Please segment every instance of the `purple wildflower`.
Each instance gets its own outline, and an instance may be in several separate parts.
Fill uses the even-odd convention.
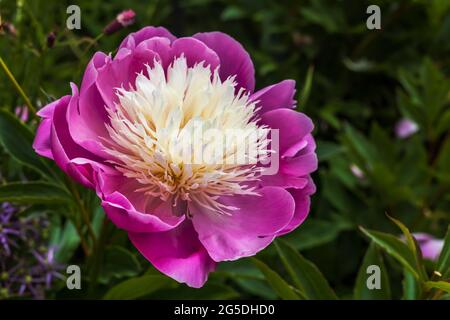
[[[64,279],[63,275],[58,272],[64,267],[56,261],[55,256],[56,248],[46,246],[47,239],[46,235],[49,224],[45,217],[18,217],[19,209],[8,203],[3,203],[0,207],[0,298],[8,298],[21,296],[26,297],[31,297],[35,299],[41,299],[45,298],[45,290],[50,288],[56,279]]]

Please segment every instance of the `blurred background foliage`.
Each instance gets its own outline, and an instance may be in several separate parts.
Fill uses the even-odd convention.
[[[297,109],[313,118],[320,164],[314,177],[318,190],[313,199],[310,216],[302,226],[254,258],[221,264],[203,289],[195,290],[178,284],[154,271],[129,243],[125,233],[106,223],[94,194],[66,181],[53,165],[33,155],[30,144],[37,123],[35,119],[14,122],[9,115],[25,102],[16,92],[4,73],[0,71],[0,137],[1,177],[0,200],[21,204],[23,215],[40,213],[48,216],[51,222],[50,243],[58,246],[58,261],[67,264],[79,264],[89,276],[83,277],[83,290],[70,291],[60,286],[47,291],[48,298],[279,298],[404,298],[445,297],[449,261],[447,244],[439,262],[423,261],[413,241],[407,245],[396,240],[401,232],[385,213],[403,222],[403,232],[425,232],[444,239],[450,221],[450,0],[268,0],[98,1],[0,0],[1,20],[14,26],[15,30],[4,28],[0,35],[0,54],[34,105],[40,107],[69,92],[69,81],[80,83],[84,68],[95,51],[113,52],[126,34],[147,25],[163,25],[178,36],[187,36],[200,31],[220,30],[234,36],[249,52],[255,65],[258,88],[289,78],[297,80]],[[112,35],[100,36],[104,28],[121,10],[132,8],[137,14],[135,24]],[[371,261],[381,265],[383,272],[383,291],[364,292],[364,269]],[[75,3],[81,7],[81,30],[66,29],[67,6]],[[381,7],[381,30],[367,30],[367,7],[373,3]],[[396,124],[404,117],[417,124],[418,131],[406,138],[396,136]],[[48,36],[51,31],[57,35],[54,44],[49,47]],[[432,288],[439,281],[441,290]]]

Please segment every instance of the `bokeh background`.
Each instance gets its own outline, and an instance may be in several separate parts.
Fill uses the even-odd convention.
[[[445,298],[445,290],[429,289],[413,273],[423,267],[430,276],[434,270],[448,270],[448,260],[411,262],[412,271],[402,259],[403,246],[395,253],[396,243],[371,242],[377,235],[367,236],[359,226],[398,238],[402,232],[385,213],[399,220],[413,232],[424,232],[438,239],[445,237],[450,218],[450,78],[450,1],[446,0],[259,0],[230,0],[112,1],[0,0],[0,13],[3,27],[0,33],[0,55],[32,103],[38,108],[70,92],[69,82],[80,83],[84,68],[95,51],[113,52],[128,33],[147,25],[164,26],[178,36],[187,36],[197,32],[218,30],[228,33],[242,43],[250,54],[255,65],[258,88],[289,78],[297,81],[297,109],[311,117],[315,125],[314,135],[318,144],[319,169],[313,176],[318,189],[312,200],[312,208],[308,220],[294,232],[284,237],[277,249],[273,244],[255,258],[223,263],[202,289],[196,290],[176,283],[158,273],[129,243],[125,233],[104,221],[103,213],[93,193],[67,181],[58,169],[33,155],[31,143],[38,121],[24,109],[25,102],[3,70],[0,70],[0,199],[4,218],[9,209],[25,238],[10,244],[11,255],[0,245],[0,295],[4,298],[108,298],[271,299],[291,297],[330,298],[329,286],[341,298],[391,298],[396,299]],[[365,267],[371,261],[381,265],[383,273],[383,289],[374,293],[363,289]],[[136,12],[136,23],[111,35],[101,35],[103,28],[123,10],[130,8]],[[78,264],[82,271],[82,290],[68,290],[65,285],[65,265]],[[81,8],[81,30],[66,29],[67,7],[75,3]],[[368,30],[366,8],[374,3],[381,8],[381,30]],[[315,293],[307,289],[306,281],[320,289]],[[429,279],[449,281],[442,274]],[[52,279],[49,284],[38,279],[48,276]]]

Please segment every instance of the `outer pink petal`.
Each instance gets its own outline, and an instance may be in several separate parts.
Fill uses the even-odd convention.
[[[138,50],[146,49],[156,53],[159,57],[163,67],[165,70],[169,66],[172,61],[171,48],[171,40],[161,37],[154,37],[143,41],[137,46]]]
[[[251,95],[250,98],[251,101],[258,101],[257,106],[261,108],[259,112],[261,114],[273,110],[281,108],[293,108],[296,102],[294,99],[295,91],[295,80],[285,80],[278,83],[267,87],[260,90]]]
[[[68,124],[70,133],[75,142],[92,153],[104,158],[109,158],[109,156],[104,150],[101,139],[109,136],[106,129],[106,124],[109,124],[109,118],[105,108],[105,104],[97,88],[96,82],[98,75],[98,69],[103,67],[109,58],[103,52],[97,52],[88,64],[82,81],[78,103],[69,106],[68,115]]]
[[[97,87],[107,107],[114,109],[117,102],[118,102],[117,89],[122,87],[127,90],[134,87],[136,77],[139,72],[146,72],[146,64],[153,65],[154,60],[159,58],[158,54],[142,46],[132,50],[125,48],[120,49],[114,59],[109,58],[106,64],[102,67],[98,69],[97,83]]]
[[[215,70],[221,63],[217,53],[202,42],[194,38],[187,37],[185,38],[180,38],[176,40],[172,43],[172,50],[171,54],[173,59],[182,55],[183,53],[186,58],[188,67],[191,67],[198,63],[203,61],[210,66],[211,70]]]
[[[236,81],[238,85],[238,89],[242,87],[248,91],[253,92],[255,85],[254,67],[251,59],[249,55],[240,43],[228,35],[220,32],[207,32],[205,33],[196,33],[193,37],[205,43],[210,48],[216,52],[220,59],[220,76],[222,80],[224,80],[231,76],[236,75]]]
[[[166,231],[176,227],[185,219],[185,215],[173,215],[171,204],[169,201],[164,202],[158,198],[150,197],[135,191],[142,187],[136,180],[123,177],[123,175],[114,170],[103,170],[97,173],[96,188],[97,193],[102,200],[102,205],[107,215],[118,227],[131,232],[155,232]]]
[[[290,109],[277,109],[264,113],[261,117],[261,123],[267,125],[272,129],[279,129],[279,149],[281,156],[293,156],[301,149],[306,146],[307,142],[304,138],[313,130],[313,124],[310,118],[304,114]]]
[[[127,198],[119,192],[115,192],[105,196],[102,202],[102,205],[107,215],[116,226],[130,232],[158,232],[171,230],[184,221],[185,217],[184,215],[177,217],[172,214],[170,204],[162,202],[161,201],[159,206],[154,209],[153,213],[144,213],[137,211]]]
[[[193,224],[199,235],[200,240],[214,261],[235,260],[242,257],[251,256],[255,254],[270,244],[277,233],[285,228],[293,217],[295,206],[294,200],[290,194],[286,190],[276,187],[266,187],[258,190],[259,196],[241,196],[223,197],[222,202],[227,205],[239,208],[238,210],[232,211],[231,215],[218,214],[197,206],[192,208],[193,220]]]
[[[120,45],[119,49],[124,48],[133,49],[137,46],[142,42],[149,39],[156,37],[161,37],[169,39],[172,43],[176,38],[175,36],[171,34],[168,30],[163,27],[156,27],[148,26],[136,32],[132,33],[125,38]]]
[[[281,171],[284,173],[295,176],[304,176],[309,174],[317,170],[318,165],[318,161],[316,153],[308,153],[310,154],[301,155],[296,157],[283,159],[280,165]]]
[[[77,181],[89,187],[93,187],[93,181],[89,179],[92,177],[92,173],[86,171],[86,166],[83,164],[79,164],[71,161],[76,158],[81,158],[89,160],[91,166],[100,166],[101,159],[75,143],[69,133],[67,119],[67,112],[70,104],[78,104],[78,96],[76,86],[72,84],[73,96],[66,96],[59,100],[59,103],[55,106],[53,114],[50,140],[51,144],[52,154],[55,161],[60,168]],[[77,169],[81,166],[79,170]]]
[[[71,96],[65,96],[61,98],[52,102],[41,109],[37,113],[37,115],[43,118],[43,119],[39,125],[36,134],[33,144],[34,150],[40,155],[48,158],[53,159],[53,156],[51,148],[51,134],[52,120],[55,107],[62,102],[63,103],[67,104]]]
[[[285,188],[290,188],[301,189],[305,187],[308,183],[308,179],[304,177],[298,177],[283,173],[279,172],[274,175],[267,175],[261,176],[260,185],[263,186],[273,186]]]
[[[203,286],[207,279],[209,272],[214,271],[216,263],[210,257],[207,252],[199,241],[198,236],[193,227],[191,221],[186,221],[175,229],[166,232],[150,233],[129,233],[129,238],[135,246],[158,270],[180,282],[196,288]]]
[[[315,186],[311,178],[308,179],[308,184],[305,188],[301,189],[290,189],[289,191],[293,197],[295,201],[295,210],[293,218],[285,228],[277,234],[278,236],[286,234],[296,229],[299,225],[303,223],[307,216],[310,210],[310,196],[316,191]]]
[[[52,124],[51,119],[45,119],[41,121],[37,130],[33,145],[34,150],[40,155],[48,158],[53,159],[53,155],[51,149],[51,128]]]

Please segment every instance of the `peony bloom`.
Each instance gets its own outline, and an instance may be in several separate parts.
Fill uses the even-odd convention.
[[[180,282],[196,287],[201,287],[218,262],[252,256],[270,244],[276,237],[290,232],[303,222],[309,212],[310,196],[316,189],[309,175],[317,168],[312,122],[307,116],[294,110],[295,81],[285,80],[255,92],[254,67],[249,55],[236,40],[220,32],[200,33],[191,37],[177,38],[163,27],[147,27],[126,37],[114,57],[98,51],[87,66],[80,89],[72,83],[72,92],[43,108],[38,114],[42,119],[34,143],[36,152],[55,161],[73,179],[95,190],[109,219],[120,228],[126,230],[132,243],[157,269]],[[277,146],[271,132],[259,137],[254,150],[257,155],[272,154],[278,159],[278,170],[271,174],[263,174],[268,166],[261,164],[229,164],[223,161],[194,161],[176,151],[186,146],[182,137],[190,137],[198,125],[202,128],[215,128],[218,133],[234,130],[250,131],[258,129],[278,130],[279,142]],[[214,135],[210,141],[195,140],[193,144],[203,150],[218,142]],[[223,157],[234,155],[238,141],[224,147]],[[250,154],[245,154],[245,159],[254,159]]]

